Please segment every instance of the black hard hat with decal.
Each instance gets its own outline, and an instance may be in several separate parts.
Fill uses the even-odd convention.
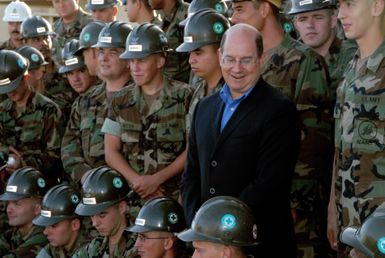
[[[96,44],[91,47],[95,48],[124,48],[127,37],[130,33],[132,29],[130,25],[124,22],[116,21],[115,21],[105,25],[103,29],[99,32],[98,40]]]
[[[14,171],[11,175],[7,182],[6,187],[4,194],[0,195],[0,200],[5,201],[11,201],[18,200],[31,197],[43,197],[46,192],[47,192],[48,188],[46,181],[42,173],[34,168],[30,167],[24,167]]]
[[[86,5],[85,6],[86,9],[89,10],[98,10],[108,8],[110,8],[116,5],[120,5],[120,1],[118,0],[88,0]]]
[[[52,225],[64,220],[79,217],[75,213],[75,209],[77,205],[80,201],[80,192],[73,186],[65,184],[61,184],[53,187],[46,193],[42,201],[41,213],[33,220],[33,224],[40,226],[47,226]]]
[[[175,233],[180,232],[186,228],[186,224],[185,220],[182,206],[175,200],[170,197],[157,197],[146,202],[140,210],[138,215],[135,221],[135,225],[131,226],[127,230],[131,232],[142,233],[142,232],[155,231],[173,232]]]
[[[89,23],[88,23],[82,30],[79,36],[79,46],[78,50],[75,54],[79,54],[85,49],[89,48],[97,43],[99,35],[102,29],[105,27],[106,23],[105,23],[101,21],[93,21]]]
[[[229,15],[228,14],[228,8],[227,3],[223,0],[193,0],[190,4],[188,8],[188,17],[180,22],[179,25],[184,26],[185,26],[189,18],[196,13],[203,9],[211,9],[225,16]]]
[[[82,195],[82,201],[78,205],[75,211],[76,214],[83,216],[92,216],[100,213],[109,207],[120,202],[121,201],[127,199],[127,196],[131,189],[123,176],[118,172],[113,169],[106,166],[102,166],[90,171],[83,184],[81,193]]]
[[[197,241],[204,241],[228,245],[239,246],[250,246],[258,244],[256,240],[257,236],[257,228],[255,223],[255,219],[247,205],[238,199],[230,196],[219,196],[208,200],[203,204],[197,212],[194,218],[190,229],[184,231],[178,235],[178,238],[186,242]]]
[[[67,42],[62,50],[61,57],[62,55],[63,64],[59,69],[59,73],[65,73],[79,69],[84,67],[85,65],[84,57],[82,55],[78,55],[76,54],[79,47],[79,41],[76,39],[72,39],[71,41]]]
[[[322,9],[331,8],[335,8],[337,3],[336,4],[336,0],[291,0],[291,9],[288,13],[288,14],[293,15],[300,13],[314,11]]]
[[[21,47],[14,50],[24,57],[29,61],[29,65],[28,70],[35,70],[43,66],[48,64],[48,62],[46,62],[42,53],[37,49],[31,46],[25,45]]]
[[[55,33],[53,32],[51,24],[44,18],[40,16],[34,16],[27,18],[22,22],[21,27],[21,37],[22,39],[38,37],[47,36],[55,36]]]
[[[18,53],[14,51],[10,50],[1,50],[0,53],[0,94],[5,94],[13,91],[17,88],[24,77],[28,72],[28,61],[22,56]]]

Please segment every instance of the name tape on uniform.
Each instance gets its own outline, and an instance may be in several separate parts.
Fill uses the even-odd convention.
[[[65,65],[68,66],[76,64],[80,61],[77,60],[79,59],[75,57],[76,58],[72,58],[65,61]]]
[[[47,217],[51,217],[52,216],[51,211],[47,210],[41,210],[41,216]]]
[[[129,46],[128,50],[134,52],[142,52],[143,47],[141,46],[143,45],[129,45]]]

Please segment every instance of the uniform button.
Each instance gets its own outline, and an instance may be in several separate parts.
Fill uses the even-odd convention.
[[[210,194],[213,194],[211,195],[215,194],[215,188],[210,188],[209,190]]]
[[[212,162],[211,160],[211,165],[212,167],[216,167],[217,165],[217,163],[214,159]]]

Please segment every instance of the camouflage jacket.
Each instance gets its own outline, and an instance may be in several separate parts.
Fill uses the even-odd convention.
[[[309,48],[292,38],[286,34],[284,40],[279,46],[267,51],[262,71],[262,76],[268,83],[282,91],[286,95],[290,97],[296,105],[301,123],[302,138],[300,152],[295,171],[292,192],[292,208],[307,210],[311,210],[313,207],[312,201],[308,199],[313,195],[314,185],[325,176],[330,177],[332,159],[330,152],[332,145],[331,138],[331,121],[329,91],[329,77],[325,62],[319,55]],[[307,198],[304,200],[298,200],[298,198]]]
[[[111,98],[107,98],[106,87],[106,83],[102,81],[102,83],[94,87],[85,95],[78,98],[73,105],[70,118],[67,125],[66,131],[63,137],[61,153],[62,161],[66,172],[69,173],[74,180],[80,180],[84,173],[91,169],[105,164],[104,147],[104,136],[101,130],[104,120],[107,116],[108,108],[110,104]]]
[[[336,182],[335,186],[337,210],[340,222],[342,227],[361,224],[379,205],[385,201],[385,80],[385,40],[372,55],[362,61],[359,66],[360,56],[359,50],[347,68],[342,82],[337,91],[337,100],[334,111],[335,123],[335,172]]]
[[[159,96],[148,109],[140,88],[133,84],[124,88],[113,97],[111,108],[102,130],[105,133],[111,134],[121,138],[122,145],[122,153],[125,158],[133,170],[140,174],[144,174],[151,175],[166,167],[176,159],[186,149],[186,116],[187,114],[192,92],[188,85],[181,82],[170,80],[164,77],[162,89]],[[167,181],[164,185],[166,194],[177,198],[179,191],[179,178],[175,177]]]
[[[85,25],[92,21],[91,17],[88,13],[84,12],[82,8],[80,8],[75,19],[73,22],[65,26],[62,18],[55,21],[53,25],[53,29],[56,34],[55,38],[53,40],[53,44],[52,55],[54,62],[55,60],[56,65],[60,67],[62,65],[61,52],[64,47],[65,43],[69,42],[72,39],[78,39],[81,32]]]
[[[106,257],[113,258],[123,258],[121,257],[130,258],[136,258],[140,256],[138,256],[136,248],[134,247],[135,243],[135,239],[133,238],[133,234],[127,231],[124,231],[122,237],[121,237],[117,246],[114,250],[109,250],[109,241],[108,237],[99,236],[93,239],[90,243],[83,247],[76,253],[71,257],[76,258],[102,258]]]
[[[336,91],[338,86],[341,81],[346,67],[352,59],[354,55],[357,50],[357,46],[355,42],[347,40],[342,40],[336,37],[332,43],[329,49],[328,55],[324,57],[328,67],[328,69],[331,81],[330,90],[330,95],[331,103],[335,103],[336,99]]]
[[[86,234],[85,230],[82,229],[79,233],[76,239],[73,247],[71,251],[70,252],[66,251],[63,247],[55,247],[48,244],[42,249],[40,251],[36,257],[37,258],[64,258],[71,257],[77,252],[84,246],[88,243],[90,242],[90,240]]]
[[[0,153],[8,153],[8,147],[12,146],[22,154],[23,166],[29,165],[36,168],[44,173],[48,173],[48,170],[53,170],[60,160],[60,137],[59,133],[61,124],[61,113],[57,105],[52,101],[46,97],[36,92],[32,91],[26,106],[24,109],[18,112],[14,106],[12,101],[8,99],[0,103]]]
[[[7,40],[0,45],[0,50],[4,50],[2,49],[9,50],[15,50],[16,48],[16,46],[12,43],[11,39],[9,39]]]
[[[56,70],[50,73],[48,72],[45,73],[43,79],[45,87],[44,95],[51,99],[58,105],[63,115],[61,132],[60,135],[64,134],[65,127],[71,111],[71,107],[74,101],[78,95],[72,88],[69,83],[67,79],[60,74]],[[50,64],[53,65],[53,63]]]
[[[190,85],[194,88],[194,93],[193,93],[189,109],[188,114],[186,118],[186,123],[187,133],[189,132],[194,111],[197,104],[201,99],[208,95],[208,88],[207,83],[204,79],[197,77],[197,79],[192,81],[194,81],[194,85]],[[224,83],[224,81],[222,77],[221,79],[211,93],[212,94],[213,94],[220,91],[221,90]]]
[[[43,247],[49,242],[46,238],[43,233],[44,228],[33,226],[30,232],[24,237],[22,237],[17,228],[12,228],[0,235],[0,256],[4,258],[29,258],[36,257],[36,255],[42,247]]]
[[[162,19],[161,29],[165,32],[169,43],[169,47],[173,50],[167,54],[167,60],[164,72],[165,75],[173,79],[188,83],[189,79],[190,71],[190,66],[188,62],[188,53],[176,52],[176,48],[183,43],[184,29],[178,24],[187,17],[188,4],[181,0],[177,0],[174,8],[170,16],[163,16]]]

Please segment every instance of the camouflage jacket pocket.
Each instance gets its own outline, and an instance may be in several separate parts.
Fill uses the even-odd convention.
[[[366,118],[354,119],[353,147],[357,152],[370,153],[381,152],[385,150],[385,144],[384,140],[385,130],[385,120],[374,120]]]

